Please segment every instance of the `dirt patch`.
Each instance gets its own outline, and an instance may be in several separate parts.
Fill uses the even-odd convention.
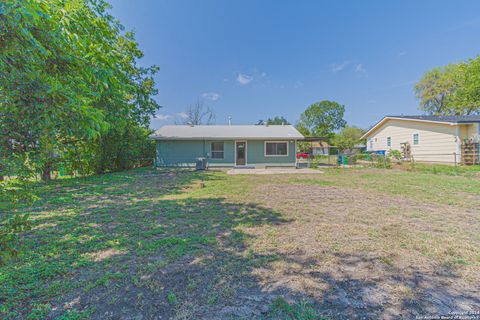
[[[395,318],[429,314],[445,314],[451,311],[470,311],[480,309],[480,291],[474,283],[480,283],[480,274],[476,261],[475,245],[479,228],[478,213],[454,209],[450,206],[419,202],[400,196],[395,197],[357,189],[325,186],[306,186],[301,184],[265,184],[258,187],[252,195],[258,203],[282,213],[293,221],[286,226],[255,228],[248,230],[256,240],[250,244],[259,252],[276,252],[285,258],[255,270],[263,286],[270,291],[287,288],[293,292],[304,294],[318,304],[319,308],[335,318]]]

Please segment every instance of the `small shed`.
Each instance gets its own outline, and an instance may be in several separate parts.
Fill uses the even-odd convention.
[[[314,156],[319,155],[328,155],[332,153],[330,151],[332,147],[329,145],[328,140],[326,137],[319,137],[311,136],[309,137],[305,137],[302,143],[303,145],[304,143],[304,148],[309,150],[309,153]]]

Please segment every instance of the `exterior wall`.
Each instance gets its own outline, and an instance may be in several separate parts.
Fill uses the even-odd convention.
[[[196,158],[201,157],[207,157],[209,167],[231,167],[235,166],[235,140],[167,140],[158,140],[156,146],[156,167],[194,167]],[[293,140],[288,141],[288,156],[265,156],[265,140],[237,140],[247,142],[247,153],[246,166],[295,166],[296,162],[295,141]],[[211,142],[224,142],[224,159],[211,159]],[[267,140],[271,142],[276,140]]]
[[[235,162],[235,156],[234,141],[226,140],[228,141],[218,141],[219,142],[224,142],[224,159],[212,159],[211,156],[211,143],[214,142],[218,142],[216,141],[218,140],[209,140],[206,144],[206,155],[205,155],[208,159],[208,165],[213,167],[214,166],[218,166],[222,167],[227,166],[233,166]]]
[[[203,141],[170,141],[163,140],[157,141],[156,148],[156,166],[163,167],[177,166],[182,167],[190,167],[195,166],[195,160],[197,157],[201,157],[205,155],[205,148]]]
[[[479,133],[480,132],[479,129],[480,129],[479,125],[480,125],[479,123],[474,123],[476,124],[467,125],[463,125],[461,129],[461,136],[462,140],[465,138],[470,138]]]
[[[247,166],[295,166],[296,162],[295,141],[291,140],[290,141],[282,140],[280,141],[286,141],[288,144],[288,156],[265,156],[265,140],[250,140],[247,143]],[[267,141],[276,141],[274,140],[266,140]]]
[[[371,151],[395,149],[401,150],[401,143],[406,142],[410,142],[413,157],[416,161],[437,162],[452,163],[454,160],[453,152],[457,152],[457,143],[456,138],[457,126],[446,124],[399,120],[392,120],[387,121],[380,127],[369,135],[367,139],[367,150]],[[460,125],[459,129],[460,139],[465,139],[473,128],[473,125]],[[413,134],[419,134],[419,145],[413,145]],[[387,137],[391,137],[391,147],[387,147]]]

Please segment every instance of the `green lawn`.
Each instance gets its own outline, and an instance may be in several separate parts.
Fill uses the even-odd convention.
[[[161,171],[140,168],[133,171],[57,181],[37,187],[41,199],[29,211],[34,227],[22,240],[25,253],[12,263],[0,269],[0,319],[154,319],[161,314],[166,319],[315,319],[320,317],[346,319],[356,316],[371,318],[386,318],[401,314],[406,316],[479,307],[480,259],[480,179],[417,172],[374,170],[330,169],[318,175],[228,175],[223,172]]]

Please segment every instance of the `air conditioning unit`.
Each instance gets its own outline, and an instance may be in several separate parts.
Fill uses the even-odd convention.
[[[207,159],[204,157],[200,157],[196,159],[196,170],[206,170],[207,166]]]

